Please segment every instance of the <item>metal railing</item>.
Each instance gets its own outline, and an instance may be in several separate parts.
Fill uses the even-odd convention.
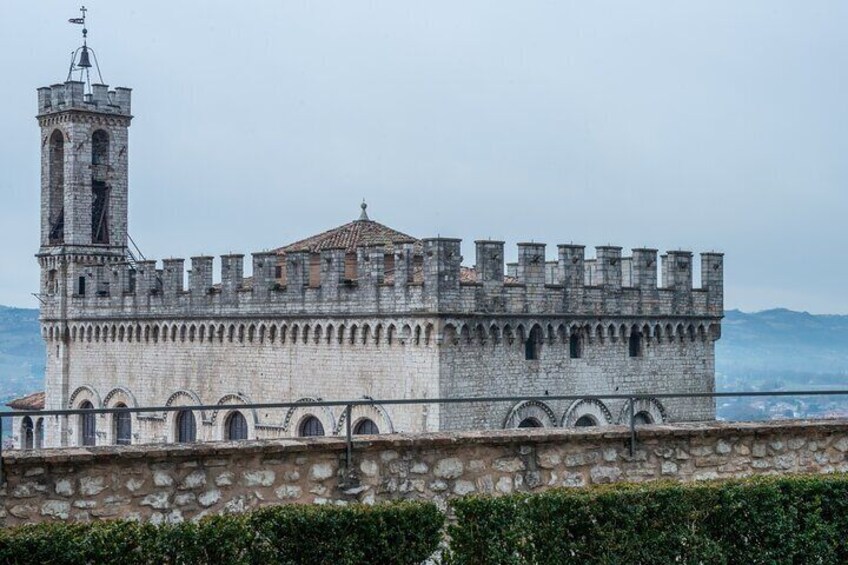
[[[755,392],[719,392],[685,393],[578,395],[493,396],[475,397],[394,399],[365,398],[353,400],[340,400],[334,401],[314,400],[290,402],[156,406],[14,411],[0,413],[0,438],[3,435],[3,418],[20,417],[72,416],[76,415],[133,413],[137,414],[163,412],[222,410],[250,410],[325,407],[345,407],[345,459],[347,470],[351,470],[354,441],[352,432],[351,413],[354,406],[392,406],[438,404],[513,403],[532,401],[542,402],[561,401],[627,401],[629,408],[629,455],[634,456],[637,444],[637,427],[635,409],[636,402],[641,400],[742,398],[749,397],[793,397],[848,396],[848,390],[794,390],[789,391]],[[0,440],[0,485],[3,481],[3,448]]]

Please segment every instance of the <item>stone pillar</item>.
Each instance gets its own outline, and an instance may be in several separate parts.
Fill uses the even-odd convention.
[[[692,309],[692,253],[688,251],[668,251],[666,260],[664,264],[664,272],[663,277],[667,284],[674,292],[672,302],[672,313],[676,315],[683,315],[691,313]]]
[[[277,262],[277,252],[269,251],[257,252],[252,254],[253,281],[252,292],[254,299],[261,300],[267,300],[276,279],[275,274]]]
[[[500,293],[504,284],[504,241],[491,241],[479,240],[475,242],[476,250],[476,274],[477,282],[482,283],[485,293]]]
[[[221,281],[222,300],[226,302],[237,301],[237,292],[242,288],[244,275],[243,276],[244,269],[243,264],[244,254],[230,254],[221,256],[221,262],[222,274]]]
[[[423,240],[424,255],[423,274],[423,290],[425,306],[432,311],[444,310],[449,311],[458,307],[460,296],[460,267],[462,258],[460,251],[461,240],[446,238],[432,238]]]
[[[189,288],[192,295],[192,299],[196,300],[205,297],[213,285],[213,257],[209,256],[196,256],[191,258],[191,270],[189,276]]]
[[[701,253],[701,288],[708,292],[707,305],[709,314],[717,316],[722,316],[724,312],[723,291],[723,254],[714,252]]]

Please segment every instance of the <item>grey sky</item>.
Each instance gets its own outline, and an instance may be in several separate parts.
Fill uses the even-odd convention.
[[[463,237],[465,263],[473,264],[473,239],[504,238],[513,257],[516,240],[547,241],[550,258],[559,242],[725,251],[726,306],[752,310],[781,306],[823,313],[848,313],[848,263],[844,255],[848,170],[848,33],[848,3],[843,1],[565,2],[429,1],[122,2],[89,0],[90,45],[97,51],[106,83],[134,88],[130,154],[130,232],[149,258],[255,251],[276,246],[354,219],[365,196],[372,218],[414,235]],[[0,96],[0,266],[0,304],[34,306],[37,283],[39,136],[35,117],[36,87],[65,80],[69,52],[78,44],[79,28],[66,23],[79,6],[64,0],[3,0],[4,32],[0,37],[4,78]]]

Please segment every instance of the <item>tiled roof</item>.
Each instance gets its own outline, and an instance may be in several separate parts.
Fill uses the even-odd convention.
[[[477,273],[474,267],[460,266],[460,284],[477,284]],[[423,267],[419,265],[414,267],[413,266],[412,281],[415,284],[421,284],[423,281]],[[394,278],[394,270],[387,270],[385,273],[385,284],[393,284]],[[511,276],[505,276],[504,279],[505,284],[515,283],[518,282],[516,278]]]
[[[11,401],[6,404],[9,407],[15,410],[40,410],[44,409],[45,403],[45,391],[39,391]]]
[[[377,222],[367,219],[360,219],[279,248],[275,250],[279,255],[297,251],[306,251],[317,253],[323,250],[344,248],[348,253],[355,252],[357,247],[371,245],[384,245],[387,253],[393,252],[393,244],[400,242],[415,243],[415,252],[420,252],[421,243],[418,239]]]
[[[477,270],[473,267],[460,266],[460,283],[477,283]],[[504,275],[504,284],[513,284],[518,283],[518,278],[508,275]]]

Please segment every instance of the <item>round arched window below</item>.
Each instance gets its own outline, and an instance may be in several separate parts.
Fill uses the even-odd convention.
[[[647,425],[653,423],[653,419],[649,413],[645,411],[640,411],[634,415],[634,425]]]
[[[518,428],[542,428],[543,426],[541,422],[537,418],[529,417],[524,419],[518,424]]]
[[[176,438],[178,443],[190,443],[196,441],[196,424],[194,416],[190,410],[182,410],[177,413],[175,424],[176,426]]]
[[[324,428],[320,420],[314,416],[307,416],[301,423],[299,427],[299,435],[302,437],[310,437],[325,436]]]
[[[248,428],[246,419],[241,412],[233,411],[227,418],[225,425],[227,440],[246,440],[248,436]]]
[[[36,423],[35,434],[35,449],[42,449],[44,446],[44,418],[38,418]]]
[[[596,420],[592,416],[588,415],[584,415],[577,419],[575,423],[575,427],[592,427],[598,425]]]
[[[27,416],[22,419],[21,426],[21,448],[25,450],[33,449],[34,445],[34,431],[32,419],[28,416]]]
[[[378,427],[375,422],[367,418],[365,418],[356,423],[352,434],[359,435],[376,435],[380,433]]]
[[[114,432],[115,436],[115,443],[118,445],[130,445],[132,442],[132,427],[131,414],[128,412],[117,412],[113,415],[115,428]],[[120,403],[115,406],[117,408],[126,408],[126,404]]]
[[[96,445],[96,414],[82,414],[79,416],[80,422],[81,442],[83,446],[92,446]],[[87,400],[79,404],[79,409],[86,410],[90,410],[94,408],[91,402]]]

